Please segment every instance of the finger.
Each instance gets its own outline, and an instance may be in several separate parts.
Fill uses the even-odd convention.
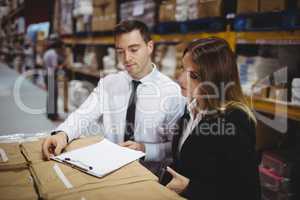
[[[44,159],[49,160],[50,156],[50,150],[49,150],[52,144],[52,142],[51,138],[46,138],[43,143],[42,148]]]
[[[130,144],[131,146],[133,142],[131,141],[127,141],[122,143],[121,142],[121,146],[126,147],[130,146]]]
[[[172,179],[166,186],[168,189],[173,190],[174,190],[173,185],[172,187],[173,181],[175,179]]]
[[[62,151],[63,147],[59,142],[58,145],[56,147],[54,152],[55,156],[59,155]]]
[[[121,142],[123,143],[119,143],[120,146],[125,147],[125,142]]]
[[[126,147],[130,149],[137,150],[137,149],[136,145],[131,144],[127,146]]]
[[[176,176],[177,178],[179,174],[171,168],[169,167],[167,167],[167,171],[175,178]]]

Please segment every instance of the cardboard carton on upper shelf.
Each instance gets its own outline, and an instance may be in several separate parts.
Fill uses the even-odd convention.
[[[281,11],[285,10],[286,6],[286,0],[260,0],[260,12],[266,12]]]
[[[116,24],[117,20],[116,13],[117,13],[116,4],[116,0],[94,0],[93,3],[93,10],[92,27],[92,31],[108,31],[113,30]]]
[[[223,12],[223,1],[221,0],[199,0],[198,3],[198,18],[216,17],[222,16]]]
[[[176,4],[176,0],[166,0],[168,1],[163,1],[159,7],[159,21],[162,22],[175,21]]]
[[[259,0],[250,0],[252,1],[246,0],[238,0],[237,3],[237,14],[244,14],[251,13],[255,13],[259,11]]]
[[[142,1],[125,1],[120,4],[120,20],[134,20],[134,19],[142,21],[147,24],[149,28],[153,28],[156,23],[156,13],[157,9],[156,8],[156,4],[154,0],[146,0]]]

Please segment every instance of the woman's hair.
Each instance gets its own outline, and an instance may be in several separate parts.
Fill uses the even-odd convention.
[[[235,54],[234,54],[226,40],[220,38],[213,37],[209,38],[195,40],[188,44],[188,45],[184,51],[183,56],[187,53],[190,53],[192,60],[198,67],[197,73],[199,74],[200,83],[199,86],[199,91],[201,100],[204,104],[205,108],[209,110],[216,110],[220,111],[234,107],[240,108],[244,111],[255,121],[256,121],[253,113],[249,107],[247,101],[242,92],[236,60]]]

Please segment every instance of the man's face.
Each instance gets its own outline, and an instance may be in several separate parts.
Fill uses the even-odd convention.
[[[135,79],[140,79],[152,71],[151,62],[151,54],[153,50],[153,40],[146,43],[141,35],[139,30],[134,30],[131,32],[122,34],[116,37],[115,42],[116,50],[118,57],[119,61],[123,64],[130,75]]]

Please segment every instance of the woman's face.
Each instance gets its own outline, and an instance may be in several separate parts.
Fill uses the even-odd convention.
[[[182,95],[186,97],[190,100],[197,97],[198,94],[199,96],[200,76],[198,72],[197,72],[199,69],[198,65],[193,62],[191,54],[188,51],[184,56],[182,60],[182,71],[178,79],[179,84],[181,88]]]

